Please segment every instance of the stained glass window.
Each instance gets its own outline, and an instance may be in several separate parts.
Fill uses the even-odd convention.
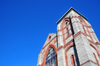
[[[54,48],[50,47],[50,48],[46,57],[46,66],[56,66],[56,63],[55,52]]]

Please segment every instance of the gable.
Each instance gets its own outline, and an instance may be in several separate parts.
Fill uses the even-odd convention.
[[[52,43],[54,42],[50,42],[55,36],[56,38],[56,33],[49,33],[49,34],[43,46],[43,47],[47,45],[49,42]]]
[[[62,19],[63,21],[64,17],[68,16],[66,17],[70,17],[70,14],[71,16],[73,12],[74,15],[78,15],[82,17],[86,20],[89,20],[86,18],[74,9],[72,7],[60,18],[57,22],[57,24],[61,22]]]

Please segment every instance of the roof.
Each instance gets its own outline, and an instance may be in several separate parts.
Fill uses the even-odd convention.
[[[57,25],[68,13],[72,10],[74,11],[85,19],[88,20],[87,18],[86,18],[74,9],[71,7],[61,18],[57,21]]]

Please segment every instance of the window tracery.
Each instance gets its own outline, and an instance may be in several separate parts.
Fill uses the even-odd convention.
[[[56,63],[55,52],[54,48],[50,47],[50,48],[46,57],[46,63],[45,61],[46,66],[56,66]]]

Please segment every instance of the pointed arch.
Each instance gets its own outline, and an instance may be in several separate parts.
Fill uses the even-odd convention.
[[[71,58],[71,62],[72,66],[76,66],[75,54],[73,54],[69,57]]]
[[[69,17],[67,17],[63,19],[61,25],[61,30],[65,27],[63,27],[65,24],[66,19],[68,21],[69,21]]]
[[[95,53],[93,53],[94,56],[98,65],[99,65],[99,62],[97,58]]]
[[[66,61],[66,66],[70,66],[68,64],[67,52],[71,47],[74,47],[74,44],[70,44],[65,51],[65,55]]]
[[[45,66],[46,58],[48,52],[50,47],[54,48],[55,52],[56,62],[56,66],[57,66],[57,48],[54,44],[50,44],[47,48],[47,49],[44,55],[42,66]]]
[[[69,28],[65,28],[70,25],[70,21],[69,17],[65,17],[62,21],[60,28],[62,29],[60,29],[62,32],[63,37],[63,41],[65,39],[65,37],[64,29],[66,29],[67,33],[68,31],[67,36],[71,35],[70,34],[68,29]],[[66,25],[66,21],[68,21],[69,24]],[[67,41],[64,41],[63,42],[65,46],[66,42]],[[66,27],[64,27],[64,26],[65,26]]]
[[[98,55],[98,56],[100,60],[100,55],[98,50],[94,45],[90,44],[96,51]]]
[[[62,31],[64,24],[65,26],[65,20],[63,20],[61,24],[61,29]]]

